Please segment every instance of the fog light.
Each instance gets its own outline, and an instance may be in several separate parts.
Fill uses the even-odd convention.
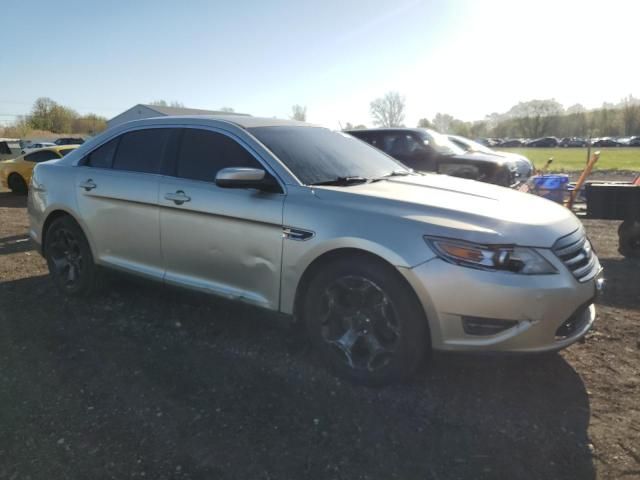
[[[517,325],[518,322],[514,320],[506,320],[477,317],[463,316],[462,321],[463,329],[466,334],[472,335],[485,336],[494,335],[509,329]]]

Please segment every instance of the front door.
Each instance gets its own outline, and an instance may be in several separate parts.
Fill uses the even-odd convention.
[[[165,281],[172,284],[183,285],[272,309],[279,308],[279,298],[282,248],[282,215],[284,194],[262,192],[252,189],[230,189],[217,187],[214,182],[217,171],[227,167],[244,167],[265,168],[242,143],[222,133],[204,129],[184,128],[172,173],[161,180],[159,199],[162,250],[166,266]]]

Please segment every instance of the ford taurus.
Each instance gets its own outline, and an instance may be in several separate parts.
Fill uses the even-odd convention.
[[[600,282],[600,264],[578,219],[570,211],[547,200],[489,184],[441,175],[416,173],[379,150],[346,134],[298,122],[235,116],[148,118],[115,127],[88,141],[63,158],[36,165],[29,191],[30,235],[46,259],[53,281],[65,295],[89,295],[104,267],[237,300],[282,313],[304,323],[320,356],[339,374],[365,384],[383,384],[411,375],[428,350],[538,352],[562,349],[586,334],[595,319],[594,297]]]

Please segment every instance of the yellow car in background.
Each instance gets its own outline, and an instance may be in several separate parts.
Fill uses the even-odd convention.
[[[64,146],[48,147],[29,152],[14,159],[6,160],[0,162],[0,185],[11,190],[15,193],[26,194],[27,192],[34,166],[38,163],[61,158],[79,146],[77,145],[66,145]]]

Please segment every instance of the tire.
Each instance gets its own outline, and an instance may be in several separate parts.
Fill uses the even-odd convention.
[[[640,221],[635,220],[625,220],[619,227],[618,231],[619,237],[619,250],[620,254],[628,258],[640,259]]]
[[[427,322],[423,308],[409,285],[394,268],[374,259],[359,254],[330,263],[312,278],[302,300],[304,321],[312,343],[322,358],[339,376],[360,384],[378,386],[409,379],[415,372],[430,345]]]
[[[16,173],[11,173],[8,178],[8,185],[10,190],[14,193],[23,195],[27,193],[28,189],[27,185],[23,177]]]
[[[54,220],[47,230],[44,248],[44,253],[52,280],[60,291],[70,296],[89,296],[94,289],[98,275],[89,244],[80,226],[69,215]]]

